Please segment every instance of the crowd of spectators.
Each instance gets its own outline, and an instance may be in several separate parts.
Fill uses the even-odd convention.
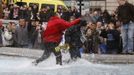
[[[75,46],[77,46],[79,45],[78,49],[83,49],[82,52],[89,53],[109,54],[118,54],[122,53],[122,44],[121,31],[121,27],[120,29],[121,24],[118,20],[116,16],[116,12],[114,12],[110,14],[109,13],[107,10],[102,11],[101,9],[96,9],[92,11],[88,12],[84,15],[80,15],[79,11],[75,8],[72,9],[70,8],[67,10],[58,9],[57,13],[58,12],[64,20],[69,21],[70,21],[73,19],[81,17],[82,19],[86,21],[87,22],[81,23],[81,28],[75,27],[65,30],[68,32],[65,32],[65,37],[68,37],[75,38],[70,41],[70,38],[65,40],[67,43],[69,40],[69,43]],[[3,19],[6,20],[18,20],[20,24],[16,25],[12,22],[7,23],[9,24],[1,27],[1,29],[0,33],[2,34],[1,37],[2,45],[0,46],[20,47],[23,48],[36,48],[41,49],[43,48],[42,43],[42,33],[47,25],[47,21],[48,21],[51,15],[51,12],[55,10],[53,9],[52,9],[48,6],[43,8],[40,10],[37,9],[39,8],[35,5],[29,7],[25,5],[23,6],[19,6],[12,4],[8,6],[7,5],[3,5]],[[77,40],[78,37],[80,37],[81,38]],[[78,42],[78,40],[81,40],[81,42]],[[84,23],[87,25],[83,25]],[[9,36],[9,34],[11,35],[13,36]],[[75,43],[71,43],[75,41]],[[9,33],[6,32],[8,31]],[[69,37],[68,35],[69,33]]]

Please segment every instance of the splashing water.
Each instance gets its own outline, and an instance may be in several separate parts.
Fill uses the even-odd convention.
[[[49,58],[42,62],[37,66],[32,65],[32,63],[31,62],[36,59],[32,59],[26,58],[15,57],[11,57],[1,56],[0,59],[0,75],[132,75],[134,74],[133,69],[134,69],[133,64],[129,65],[111,65],[97,64],[91,63],[88,61],[84,59],[78,59],[77,61],[62,65],[63,66],[57,65],[55,63],[55,56],[53,55],[52,54]],[[68,60],[69,58],[68,59],[68,54],[63,56],[63,60]],[[126,69],[127,67],[127,71]]]

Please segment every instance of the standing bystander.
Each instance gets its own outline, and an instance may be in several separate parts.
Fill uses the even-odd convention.
[[[126,53],[124,54],[128,53],[132,53],[133,49],[133,43],[134,29],[134,5],[133,5],[127,2],[129,1],[126,0],[117,0],[119,4],[119,5],[117,9],[117,16],[118,20],[122,23],[121,28],[121,34],[123,42],[123,53]]]

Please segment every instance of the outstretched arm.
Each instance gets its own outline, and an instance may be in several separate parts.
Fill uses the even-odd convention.
[[[71,22],[67,22],[67,21],[61,19],[61,22],[60,22],[63,27],[64,29],[65,27],[65,29],[77,24],[80,22],[80,18],[76,19],[75,20]]]

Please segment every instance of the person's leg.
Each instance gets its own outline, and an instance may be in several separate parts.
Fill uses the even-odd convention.
[[[56,64],[58,64],[62,65],[62,58],[61,51],[57,52],[54,52],[54,53],[56,57]]]
[[[81,58],[80,47],[76,47],[76,56],[80,58]]]
[[[132,22],[130,22],[128,29],[128,51],[130,54],[133,50],[133,43],[134,31],[134,23]]]
[[[41,62],[49,57],[51,53],[49,50],[44,50],[44,52],[42,56],[36,60],[36,62],[37,64]]]
[[[91,40],[89,41],[88,39],[87,45],[88,53],[92,53],[92,44]]]
[[[49,57],[51,53],[51,49],[50,51],[51,48],[49,47],[49,43],[44,44],[45,48],[44,46],[44,52],[42,56],[35,61],[33,62],[37,64],[41,62]]]
[[[70,51],[71,56],[70,54],[71,58],[71,59],[76,60],[74,59],[81,58],[80,49],[79,51],[80,47],[79,46],[76,46],[72,47],[72,49]]]
[[[55,46],[56,47],[60,44],[56,43],[52,43],[51,45],[52,49],[51,49],[53,52],[56,58],[56,64],[58,64],[62,65],[62,56],[61,51],[56,52],[55,50]]]
[[[85,49],[84,53],[90,53],[89,48],[90,48],[89,45],[89,41],[88,40],[84,42],[84,45]]]
[[[70,47],[69,51],[71,59],[73,59],[75,56],[75,48],[74,47]]]
[[[123,46],[123,53],[127,53],[128,47],[127,49],[128,41],[127,43],[128,39],[128,27],[127,26],[129,25],[125,24],[127,25],[122,25],[121,28],[121,33]]]

